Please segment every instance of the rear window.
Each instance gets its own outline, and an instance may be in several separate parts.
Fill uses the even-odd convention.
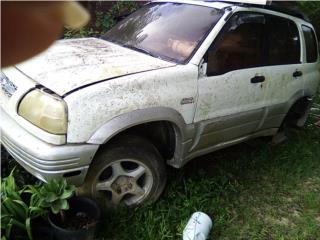
[[[317,60],[318,55],[316,39],[314,32],[311,28],[306,26],[302,26],[303,33],[304,35],[306,48],[306,52],[307,62],[309,63],[316,62]]]

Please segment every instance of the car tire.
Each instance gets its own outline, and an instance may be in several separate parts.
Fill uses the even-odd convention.
[[[107,147],[100,150],[95,157],[90,167],[84,184],[79,189],[80,195],[85,195],[96,199],[99,203],[108,208],[115,207],[119,205],[136,206],[148,202],[153,202],[158,199],[164,188],[166,183],[166,167],[163,158],[153,144],[141,137],[137,136],[124,136],[115,141]]]
[[[295,103],[288,112],[284,120],[284,124],[288,127],[301,128],[305,125],[307,121],[308,115],[310,111],[311,106],[310,101],[309,101],[301,99]]]
[[[299,104],[295,104],[295,105],[291,107],[284,119],[278,131],[273,137],[271,141],[272,146],[273,145],[278,145],[286,141],[288,133],[289,132],[294,129],[301,129],[306,123],[308,116],[309,110],[310,109],[306,107],[304,108],[299,108]]]

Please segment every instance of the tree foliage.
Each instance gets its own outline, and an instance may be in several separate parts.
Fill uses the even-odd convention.
[[[109,30],[113,25],[123,17],[134,11],[147,1],[125,1],[86,1],[81,3],[90,11],[92,21],[89,25],[80,29],[76,31],[73,31],[66,29],[64,33],[64,38],[85,37],[92,36],[97,37]],[[274,1],[275,4],[294,8],[301,11],[310,19],[314,26],[318,36],[320,37],[320,1]]]
[[[297,4],[298,8],[308,17],[313,24],[318,36],[319,39],[320,35],[320,1],[298,1]]]
[[[64,38],[69,38],[86,37],[90,36],[97,37],[103,34],[116,24],[121,19],[137,9],[141,3],[134,1],[112,1],[108,2],[102,1],[89,1],[84,3],[85,7],[90,11],[91,17],[91,21],[88,26],[82,28],[76,31],[73,31],[66,29],[64,33]]]

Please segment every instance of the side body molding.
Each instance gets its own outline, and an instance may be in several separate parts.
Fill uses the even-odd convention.
[[[138,110],[129,113],[123,114],[114,118],[107,122],[99,128],[96,131],[90,138],[87,143],[96,144],[103,144],[109,141],[113,137],[119,133],[134,126],[145,123],[149,122],[162,121],[167,121],[173,123],[176,137],[176,144],[181,143],[185,138],[185,132],[186,124],[183,118],[180,113],[173,109],[166,107],[153,107],[155,108],[150,108]]]

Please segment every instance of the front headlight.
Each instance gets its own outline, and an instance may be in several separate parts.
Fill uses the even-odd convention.
[[[18,108],[18,114],[30,122],[42,129],[48,132],[55,134],[66,134],[67,130],[67,110],[65,102],[60,98],[56,95],[49,93],[45,92],[45,90],[35,89],[24,96]]]

